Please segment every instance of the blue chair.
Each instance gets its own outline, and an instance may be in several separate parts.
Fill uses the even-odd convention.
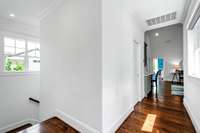
[[[162,71],[160,70],[158,70],[157,73],[152,76],[151,85],[152,83],[152,88],[155,86],[153,86],[155,82],[156,88],[156,98],[157,96],[157,92],[158,82],[158,78],[161,74]]]

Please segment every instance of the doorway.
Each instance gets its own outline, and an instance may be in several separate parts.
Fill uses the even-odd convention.
[[[134,80],[135,82],[136,90],[138,90],[138,99],[140,102],[143,97],[142,95],[141,82],[141,68],[140,70],[141,66],[140,59],[141,59],[140,52],[141,48],[140,50],[140,45],[138,41],[134,40],[133,51],[133,61],[134,65],[133,63],[134,69]]]

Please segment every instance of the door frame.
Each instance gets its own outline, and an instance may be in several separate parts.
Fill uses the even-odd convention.
[[[139,43],[143,41],[138,42],[137,40],[132,41],[134,42],[134,49],[136,46],[138,50],[138,54],[139,58],[138,56],[139,62],[138,67],[139,71],[138,74],[139,72],[138,81],[139,79],[138,84],[138,89],[137,87],[138,94],[138,98],[137,96],[138,101],[142,101],[145,95],[144,88],[144,58],[143,60],[144,56],[144,47],[143,43]]]

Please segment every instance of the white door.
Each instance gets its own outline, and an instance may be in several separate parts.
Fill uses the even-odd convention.
[[[140,44],[136,41],[134,41],[133,48],[133,56],[134,56],[133,58],[134,62],[133,60],[134,65],[133,63],[134,67],[134,82],[136,89],[138,93],[138,100],[140,100],[141,92],[140,77],[141,77],[140,70]]]

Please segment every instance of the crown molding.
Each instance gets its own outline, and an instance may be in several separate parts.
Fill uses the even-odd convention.
[[[41,12],[39,16],[40,21],[43,19],[49,14],[53,12],[61,5],[64,0],[54,0],[48,5],[50,6],[46,6],[48,7],[41,11]]]
[[[10,24],[21,25],[25,27],[30,27],[28,28],[32,27],[30,28],[36,27],[40,27],[38,26],[29,24],[21,22],[15,19],[10,19],[0,16],[0,22],[1,26],[3,24]]]
[[[30,36],[35,37],[37,37],[37,39],[40,35],[40,27],[38,26],[36,26],[20,22],[14,19],[9,19],[4,17],[0,17],[0,28],[1,32],[7,32],[21,34]]]
[[[184,23],[188,14],[189,7],[191,6],[192,2],[192,0],[186,0],[184,8],[182,15],[181,21]]]

